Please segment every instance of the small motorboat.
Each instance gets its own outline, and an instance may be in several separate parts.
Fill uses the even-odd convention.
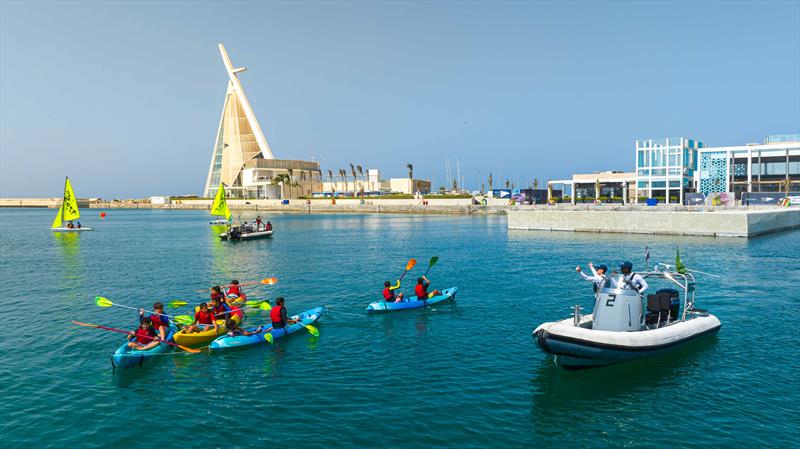
[[[695,308],[695,280],[693,274],[670,271],[667,265],[657,265],[654,270],[638,274],[649,280],[665,280],[669,288],[662,288],[644,298],[635,290],[608,277],[596,293],[593,314],[581,315],[579,306],[575,306],[573,316],[560,321],[542,323],[532,333],[537,345],[546,353],[552,354],[557,364],[566,369],[582,369],[660,355],[697,340],[716,334],[722,325],[719,319],[705,310]]]
[[[223,240],[250,240],[271,237],[275,231],[271,227],[268,231],[266,228],[256,227],[246,222],[244,224],[229,227],[227,231],[218,236]]]

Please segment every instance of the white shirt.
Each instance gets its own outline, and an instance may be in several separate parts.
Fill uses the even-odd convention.
[[[630,288],[629,285],[632,285],[641,295],[648,288],[648,284],[640,274],[636,273],[632,273],[629,275],[621,275],[616,284],[621,288]]]

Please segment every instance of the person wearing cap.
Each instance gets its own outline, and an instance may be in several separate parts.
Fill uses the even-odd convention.
[[[626,261],[620,265],[622,275],[617,283],[619,287],[623,288],[627,287],[636,290],[641,296],[648,287],[648,284],[640,274],[632,272],[633,265],[630,261]]]
[[[603,264],[599,265],[596,268],[591,261],[588,265],[593,275],[589,276],[582,271],[580,266],[576,266],[575,270],[582,276],[584,280],[593,282],[593,287],[595,292],[597,292],[599,288],[602,288],[602,285],[605,279],[605,275],[607,272],[607,266]]]

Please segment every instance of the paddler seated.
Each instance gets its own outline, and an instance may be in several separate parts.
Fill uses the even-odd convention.
[[[594,292],[597,292],[600,287],[601,289],[604,281],[605,281],[605,277],[604,277],[607,272],[607,266],[603,264],[599,265],[596,268],[591,261],[588,265],[592,273],[592,276],[589,276],[582,271],[580,266],[576,266],[575,270],[581,275],[583,279],[589,281],[593,282]]]
[[[441,291],[434,289],[432,292],[428,293],[428,288],[431,284],[425,275],[417,279],[417,284],[415,287],[415,295],[418,300],[426,300],[431,298],[435,296],[441,295]]]
[[[268,231],[272,231],[273,227],[270,221],[267,221],[266,225],[265,226],[265,230]]]
[[[633,265],[630,261],[626,261],[620,265],[620,268],[622,275],[617,282],[617,286],[620,288],[628,288],[636,290],[641,296],[648,287],[648,284],[640,274],[632,272]]]
[[[231,316],[232,309],[228,306],[226,302],[223,302],[223,298],[219,297],[211,299],[210,309],[216,320],[224,320]]]
[[[238,323],[231,318],[227,318],[226,323],[227,335],[232,337],[235,336],[248,336],[256,334],[261,332],[264,326],[258,326],[252,333],[240,327]]]
[[[129,341],[128,347],[135,350],[147,350],[157,346],[160,344],[160,340],[156,332],[151,325],[150,319],[146,317],[141,317],[139,323],[139,327],[128,336]]]
[[[164,313],[164,305],[160,302],[156,302],[153,306],[154,313],[151,313],[146,317],[144,309],[139,309],[139,313],[140,319],[145,318],[149,319],[154,330],[156,330],[159,336],[162,340],[166,340],[169,330],[170,323],[168,318]]]
[[[217,323],[214,314],[209,309],[207,303],[201,303],[199,306],[199,310],[195,313],[193,322],[183,330],[186,334],[200,332],[206,329],[210,326],[213,326],[214,330],[217,331]]]
[[[285,307],[285,299],[282,297],[278,297],[276,300],[276,306],[271,309],[270,314],[273,329],[281,329],[285,328],[289,324],[295,324],[300,320],[292,319],[288,319],[288,313]]]
[[[236,299],[240,298],[242,301],[246,300],[246,294],[242,290],[240,284],[238,280],[232,280],[227,291],[227,297],[230,299]]]
[[[390,281],[384,281],[383,297],[386,302],[402,302],[404,294],[401,292],[395,295],[395,290],[400,289],[400,280],[397,280],[394,286],[391,285]]]

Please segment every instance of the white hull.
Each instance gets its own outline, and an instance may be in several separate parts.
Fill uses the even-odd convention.
[[[271,237],[275,231],[258,231],[256,232],[252,232],[243,234],[237,238],[231,238],[231,240],[250,240],[254,239]],[[229,240],[228,234],[227,232],[219,235],[222,240]]]
[[[94,229],[90,227],[72,228],[60,227],[58,228],[52,228],[50,229],[54,232],[76,232],[89,231],[93,231]]]
[[[544,323],[534,330],[533,337],[538,345],[544,352],[555,355],[558,364],[567,369],[578,369],[611,364],[636,359],[655,356],[671,351],[682,345],[706,336],[714,335],[721,327],[720,321],[714,315],[706,314],[692,316],[685,321],[678,321],[655,329],[627,332],[595,330],[591,329],[593,314],[582,317],[579,327],[573,324],[573,317],[561,321]]]
[[[218,220],[213,220],[208,223],[211,225],[226,225],[229,223],[228,220],[220,219]]]

